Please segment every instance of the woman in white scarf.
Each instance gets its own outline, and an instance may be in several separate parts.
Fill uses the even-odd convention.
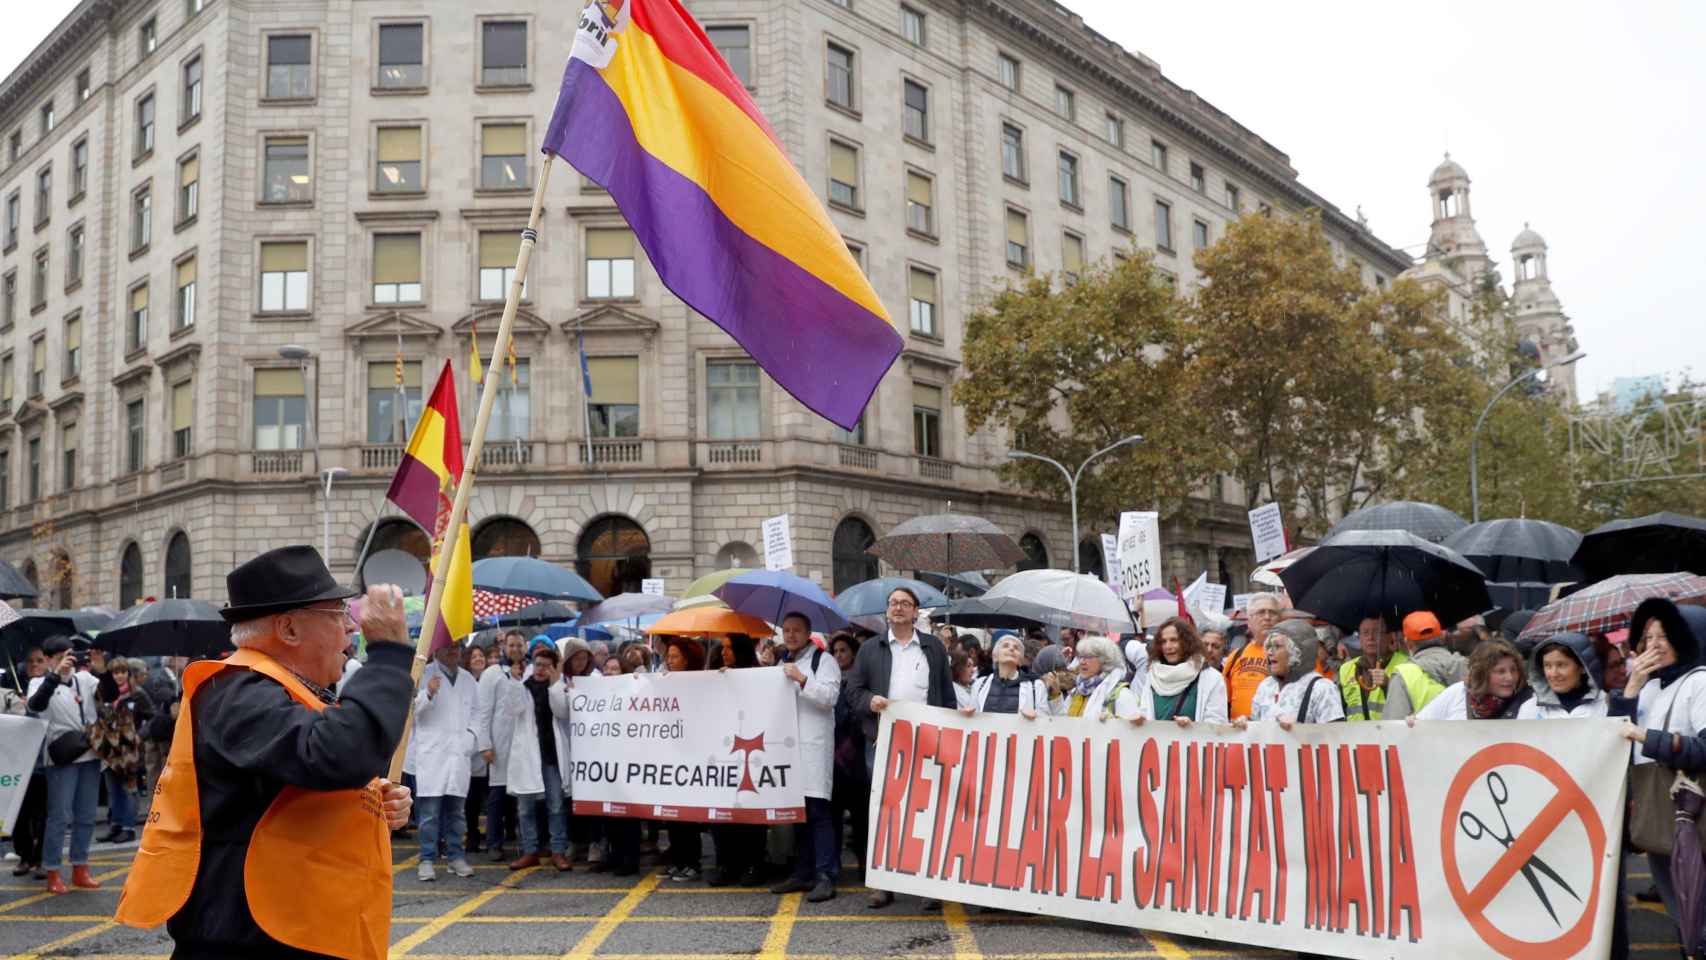
[[[1134,723],[1141,724],[1149,719],[1172,720],[1181,727],[1189,727],[1195,722],[1227,723],[1228,718],[1227,687],[1219,672],[1204,661],[1200,639],[1190,621],[1176,616],[1162,624],[1149,646],[1150,663]]]
[[[1075,717],[1094,717],[1104,720],[1110,715],[1128,719],[1136,717],[1138,709],[1136,697],[1124,681],[1125,671],[1123,658],[1114,642],[1102,636],[1087,636],[1076,647],[1076,665],[1079,681],[1067,698],[1067,715]]]

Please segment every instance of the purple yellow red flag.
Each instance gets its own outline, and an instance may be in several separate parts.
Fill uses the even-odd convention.
[[[424,529],[433,533],[435,540],[442,532],[438,521],[441,504],[460,479],[463,471],[463,451],[452,366],[448,359],[415,426],[386,497]]]
[[[686,303],[730,334],[783,387],[811,409],[852,430],[880,380],[902,349],[902,338],[817,196],[785,154],[775,134],[744,87],[679,0],[619,0],[591,3],[584,9],[543,150],[563,158],[611,194],[665,284]]]

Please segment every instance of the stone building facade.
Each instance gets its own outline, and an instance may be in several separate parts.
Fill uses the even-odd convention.
[[[374,546],[419,551],[425,539],[382,500],[409,423],[446,360],[455,368],[465,424],[477,406],[469,353],[489,357],[519,228],[544,165],[536,147],[552,109],[575,18],[536,0],[83,0],[0,87],[5,294],[0,330],[0,555],[43,585],[43,605],[124,605],[143,595],[222,596],[224,571],[267,546],[327,540],[332,570],[348,578],[374,523]],[[1151,248],[1180,285],[1195,283],[1191,254],[1243,211],[1321,209],[1335,249],[1378,284],[1411,263],[1301,183],[1285,154],[1050,0],[692,0],[690,6],[765,111],[789,155],[814,185],[908,339],[856,432],[837,431],[776,388],[728,337],[665,291],[606,194],[560,163],[551,170],[543,225],[472,504],[476,555],[525,552],[580,564],[602,587],[634,589],[648,575],[676,589],[715,567],[757,563],[761,519],[790,513],[799,570],[832,588],[875,571],[862,546],[910,516],[949,509],[986,515],[1021,539],[1037,563],[1071,564],[1066,508],[1002,485],[1004,437],[969,433],[952,399],[965,317],[995,286],[1031,271],[1072,271],[1133,246]],[[1240,490],[1216,484],[1202,524],[1169,532],[1169,565],[1187,579],[1201,569],[1241,587],[1250,565]]]

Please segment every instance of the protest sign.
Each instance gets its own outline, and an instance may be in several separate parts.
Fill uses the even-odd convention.
[[[649,578],[641,580],[641,594],[648,595],[664,596],[666,593],[666,580],[659,578]]]
[[[789,515],[784,514],[763,520],[761,528],[762,538],[764,546],[766,569],[771,571],[791,570],[794,564]]]
[[[1102,534],[1100,537],[1106,582],[1112,587],[1117,587],[1119,581],[1118,538],[1116,534]]]
[[[896,701],[882,715],[871,794],[867,884],[874,888],[951,901],[1318,954],[1354,957],[1502,956],[1516,960],[1607,955],[1614,909],[1627,753],[1615,720],[1512,721],[1298,725],[1288,732],[1267,720],[1240,732],[1228,726],[1102,723],[1079,718],[978,715]]]
[[[0,714],[0,834],[12,833],[48,724],[38,719]]]
[[[1224,610],[1227,592],[1226,584],[1205,583],[1198,593],[1193,609],[1219,617],[1224,617]]]
[[[1160,581],[1159,519],[1157,512],[1126,512],[1121,514],[1118,549],[1120,573],[1119,591],[1128,604],[1134,603],[1141,594],[1157,586]]]
[[[1187,608],[1193,610],[1197,608],[1199,594],[1207,583],[1207,575],[1205,571],[1183,589],[1182,597]]]
[[[1234,595],[1232,599],[1232,609],[1235,611],[1247,609],[1248,602],[1257,594],[1253,593],[1244,593]]]
[[[798,756],[797,707],[792,684],[777,667],[710,672],[641,673],[612,677],[596,675],[575,678],[571,694],[571,793],[576,814],[719,823],[784,823],[804,821],[804,798]]]
[[[1283,555],[1287,550],[1287,544],[1280,507],[1277,503],[1269,503],[1248,512],[1249,522],[1254,548],[1256,562],[1260,564],[1271,558]]]

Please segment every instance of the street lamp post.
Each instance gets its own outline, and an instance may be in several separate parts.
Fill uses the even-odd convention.
[[[1069,485],[1072,525],[1072,538],[1071,551],[1073,559],[1072,568],[1075,574],[1080,572],[1078,505],[1078,483],[1085,469],[1093,462],[1107,453],[1128,445],[1143,442],[1143,436],[1134,434],[1126,437],[1094,452],[1081,463],[1076,471],[1069,471],[1063,464],[1046,456],[1019,450],[1008,450],[1006,456],[1010,459],[1032,459],[1047,463],[1058,469],[1066,479]]]
[[[330,526],[329,511],[331,490],[334,479],[348,475],[349,471],[342,467],[332,467],[321,472],[324,479],[322,506],[323,528],[323,547],[322,556],[329,567],[330,561]]]
[[[1550,369],[1571,365],[1584,358],[1586,354],[1582,351],[1577,351],[1553,363],[1537,367],[1513,379],[1497,392],[1486,405],[1477,420],[1472,435],[1470,462],[1472,522],[1479,522],[1478,470],[1478,438],[1485,421],[1496,402],[1517,385],[1533,378]]]

